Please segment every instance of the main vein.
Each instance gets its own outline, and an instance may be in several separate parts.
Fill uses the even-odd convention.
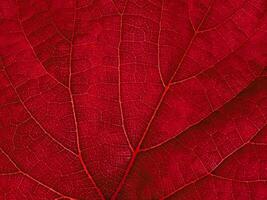
[[[183,63],[183,62],[195,39],[198,34],[199,30],[206,19],[212,6],[213,0],[211,0],[209,7],[206,12],[198,26],[195,30],[193,35],[188,45],[183,54],[183,55],[174,72],[166,85],[158,103],[153,113],[139,142],[136,148],[133,153],[124,175],[121,180],[118,186],[111,199],[113,200],[117,199],[118,195],[122,188],[125,182],[127,177],[131,170],[134,164],[135,160],[137,156],[140,152],[140,149],[147,134],[151,126],[151,125],[155,118],[162,104],[168,91],[169,91],[171,84],[173,81],[180,67]]]

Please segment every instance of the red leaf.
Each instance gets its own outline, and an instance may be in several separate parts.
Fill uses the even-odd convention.
[[[16,199],[20,200],[39,199],[113,199],[147,200],[158,199],[212,200],[216,199],[262,200],[267,198],[267,74],[267,0],[237,0],[233,1],[207,0],[94,0],[5,0],[0,2],[0,180],[0,199]]]

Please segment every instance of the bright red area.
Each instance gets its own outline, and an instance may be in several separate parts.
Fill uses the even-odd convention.
[[[0,5],[0,200],[88,200],[101,199],[124,200],[147,200],[164,199],[187,200],[266,200],[267,196],[267,17],[267,0],[42,0],[1,0]]]

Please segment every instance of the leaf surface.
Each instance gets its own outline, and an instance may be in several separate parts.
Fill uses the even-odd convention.
[[[0,2],[0,181],[0,199],[53,199],[61,200],[112,199],[147,200],[151,199],[204,200],[220,199],[227,200],[266,199],[267,195],[267,44],[267,2],[263,0],[238,0],[234,1],[204,0],[100,0],[96,1],[70,0],[6,0]]]

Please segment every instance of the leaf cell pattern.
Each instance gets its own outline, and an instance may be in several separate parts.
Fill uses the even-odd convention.
[[[186,200],[267,200],[267,12],[267,0],[77,0],[2,0],[0,6],[0,199],[7,200],[90,200],[94,199],[129,200],[146,200],[163,199]]]

